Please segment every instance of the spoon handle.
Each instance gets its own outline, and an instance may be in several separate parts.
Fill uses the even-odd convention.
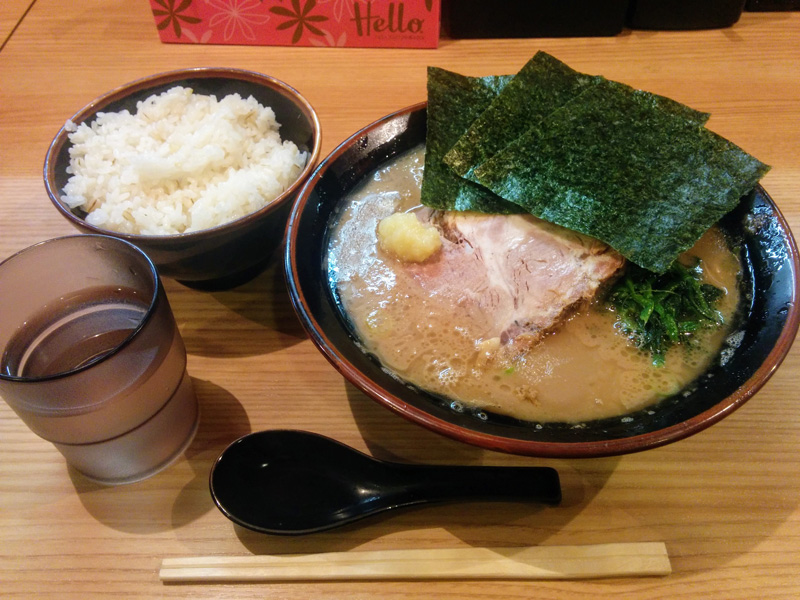
[[[497,467],[403,465],[396,465],[401,476],[405,475],[406,493],[422,502],[464,499],[483,500],[535,501],[556,506],[561,500],[561,490],[559,476],[555,469],[548,467]]]

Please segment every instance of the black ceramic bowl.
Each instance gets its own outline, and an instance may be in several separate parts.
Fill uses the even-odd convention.
[[[584,422],[578,427],[570,423],[531,423],[489,413],[455,412],[447,400],[410,386],[389,375],[374,358],[361,351],[329,284],[325,262],[330,218],[341,199],[369,173],[389,159],[426,141],[426,109],[423,103],[392,114],[357,132],[322,162],[302,190],[291,212],[287,231],[286,266],[291,298],[301,321],[322,353],[347,379],[373,399],[406,418],[436,432],[464,442],[494,450],[541,457],[591,457],[628,453],[652,448],[687,437],[724,418],[754,395],[775,371],[790,348],[798,328],[798,250],[785,221],[772,200],[760,185],[739,204],[720,224],[742,250],[744,298],[741,342],[686,390],[647,409],[616,418]]]
[[[137,102],[151,95],[161,93],[176,85],[191,87],[197,94],[213,94],[219,98],[234,93],[247,97],[251,95],[262,104],[272,108],[280,125],[280,138],[293,141],[301,151],[309,152],[308,162],[296,181],[284,193],[261,209],[234,221],[205,230],[173,235],[146,235],[124,234],[89,224],[84,219],[87,214],[78,208],[72,209],[62,202],[61,193],[69,177],[67,172],[70,144],[66,126],[59,130],[48,149],[44,166],[44,181],[48,195],[59,212],[81,232],[102,234],[127,240],[142,249],[156,265],[161,275],[177,279],[195,287],[224,288],[246,281],[264,268],[272,254],[281,246],[289,212],[298,191],[318,160],[321,142],[320,125],[314,109],[295,89],[272,77],[254,72],[225,68],[195,68],[167,72],[134,81],[109,92],[89,104],[69,119],[74,123],[91,122],[98,112],[135,111]]]

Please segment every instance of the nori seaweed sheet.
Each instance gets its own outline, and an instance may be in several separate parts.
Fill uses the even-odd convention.
[[[481,114],[513,76],[468,77],[435,67],[428,67],[428,94],[426,148],[421,200],[426,206],[446,210],[473,210],[490,213],[507,214],[523,212],[522,208],[498,197],[485,188],[459,177],[442,160],[445,154],[464,132],[476,117]]]
[[[545,52],[540,51],[524,65],[514,77],[492,101],[490,105],[480,114],[446,154],[444,160],[456,173],[469,178],[473,170],[532,125],[576,95],[586,86],[594,82],[594,78],[579,73]]]
[[[468,129],[445,155],[444,160],[457,174],[476,182],[473,171],[529,128],[536,125],[545,117],[592,86],[610,82],[606,78],[580,73],[547,53],[538,51],[502,90],[482,114],[475,119]],[[651,102],[664,110],[697,122],[701,124],[706,122],[710,115],[696,110],[665,97],[629,88],[631,92],[642,95],[642,101]]]
[[[680,110],[665,109],[662,101],[618,83],[607,81],[586,88],[583,92],[540,121],[475,170],[474,175],[481,184],[538,217],[604,241],[634,263],[661,274],[711,226],[738,204],[741,197],[755,186],[769,168],[723,138],[704,128],[700,120]]]

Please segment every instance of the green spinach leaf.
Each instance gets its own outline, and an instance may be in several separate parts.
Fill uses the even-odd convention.
[[[718,288],[702,282],[702,267],[699,261],[692,266],[686,266],[676,261],[664,274],[659,275],[632,265],[621,279],[615,283],[606,300],[606,305],[616,313],[618,326],[634,345],[651,355],[653,364],[657,366],[663,366],[667,350],[674,345],[691,343],[702,329],[722,324],[722,316],[714,307],[724,292]]]

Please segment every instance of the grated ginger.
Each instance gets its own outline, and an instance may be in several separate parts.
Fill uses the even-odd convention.
[[[378,224],[377,232],[379,245],[386,252],[405,262],[424,262],[439,250],[442,244],[439,233],[435,227],[421,223],[413,213],[395,213],[381,220]]]

